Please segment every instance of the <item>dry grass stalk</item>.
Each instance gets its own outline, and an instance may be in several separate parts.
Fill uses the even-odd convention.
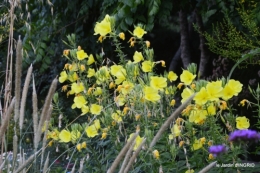
[[[27,159],[23,164],[24,165],[19,166],[14,172],[15,173],[20,173],[28,164],[32,162],[41,151],[42,150],[40,150],[36,152]]]
[[[44,154],[46,146],[47,140],[47,136],[49,125],[49,123],[51,115],[53,108],[52,104],[49,109],[47,117],[45,123],[44,128],[45,126],[44,138],[43,136],[42,146],[41,161],[41,165],[42,165],[44,158]]]
[[[25,106],[28,90],[31,78],[32,70],[32,68],[33,70],[32,65],[30,65],[29,69],[28,69],[24,85],[22,95],[20,109],[20,119],[19,119],[20,121],[19,122],[20,132],[22,132],[22,129],[24,120],[24,116]]]
[[[42,131],[42,129],[43,125],[47,118],[48,113],[51,103],[53,96],[55,92],[57,85],[57,81],[59,81],[55,78],[52,82],[52,83],[49,90],[47,97],[46,97],[44,105],[42,110],[41,117],[39,122],[37,131],[36,136],[37,136],[36,140],[37,139],[35,143],[38,144],[38,142],[39,142]],[[37,146],[36,147],[37,149]]]
[[[200,171],[197,173],[206,173],[207,172],[216,165],[217,161],[211,163],[205,167]]]
[[[9,120],[10,120],[11,116],[12,113],[14,108],[15,102],[15,96],[12,100],[12,101],[8,108],[5,116],[3,120],[2,119],[2,123],[0,129],[0,139],[3,139],[3,137],[7,129]]]
[[[128,161],[129,161],[130,155],[132,152],[135,145],[135,142],[133,142],[130,147],[126,154],[126,155],[120,169],[119,173],[123,173],[123,172]]]
[[[46,172],[50,169],[48,169],[49,163],[49,151],[45,162],[44,165],[43,169],[43,173],[48,173]]]
[[[124,168],[124,173],[129,173],[127,172],[131,169],[130,168],[134,162],[142,148],[142,147],[145,143],[146,142],[146,138],[144,138],[141,143],[136,150],[130,159],[125,169]]]
[[[19,116],[20,101],[21,91],[21,82],[22,66],[22,42],[19,36],[19,39],[17,43],[16,51],[16,55],[15,76],[15,96],[16,100],[15,107],[15,114],[14,119],[15,123],[17,123]]]
[[[13,136],[13,161],[12,166],[13,164],[13,169],[15,169],[14,165],[16,165],[15,162],[16,162],[18,147],[18,138],[16,134]]]
[[[83,171],[83,167],[85,160],[85,158],[82,158],[80,162],[80,164],[79,173],[82,173]]]
[[[156,143],[162,135],[162,134],[170,125],[172,121],[178,117],[178,116],[182,111],[190,102],[194,97],[196,95],[194,94],[191,96],[181,105],[171,114],[161,127],[154,138],[153,139],[151,143],[150,144],[149,148],[152,149],[152,148]]]
[[[34,147],[36,150],[38,146],[38,142],[36,142],[40,140],[36,139],[40,137],[38,135],[37,137],[38,123],[38,107],[37,105],[38,103],[36,90],[34,78],[33,76],[33,91],[32,95],[33,105],[33,120],[34,136]]]
[[[77,159],[76,158],[75,164],[74,164],[72,169],[71,172],[71,173],[75,173],[75,168],[77,163]]]
[[[139,132],[136,132],[125,145],[117,156],[116,158],[109,169],[108,169],[107,173],[113,173],[115,170],[117,166],[120,162],[122,158],[128,150],[130,146],[136,138],[138,136]]]

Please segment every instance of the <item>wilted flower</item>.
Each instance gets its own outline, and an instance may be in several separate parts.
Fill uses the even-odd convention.
[[[215,157],[218,155],[227,151],[227,147],[224,145],[214,145],[210,147],[209,150],[210,153],[213,154],[214,158]]]
[[[252,140],[256,141],[260,139],[260,134],[256,131],[248,129],[249,130],[237,130],[233,132],[229,135],[229,140],[232,141],[247,140],[245,141]]]
[[[119,32],[119,38],[123,40],[125,40],[125,35],[122,31],[120,34]]]
[[[153,155],[155,159],[159,159],[160,155],[158,150],[154,150],[153,153]]]

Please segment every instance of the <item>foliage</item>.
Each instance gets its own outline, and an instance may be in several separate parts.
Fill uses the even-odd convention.
[[[240,7],[236,9],[239,15],[242,26],[235,24],[234,19],[233,22],[227,14],[223,22],[218,22],[214,28],[212,34],[206,33],[204,35],[208,42],[207,44],[212,52],[222,56],[223,57],[229,58],[234,61],[238,61],[242,55],[251,50],[259,47],[259,35],[260,37],[258,25],[259,21],[255,19],[255,14],[257,9],[259,9],[259,3],[250,0],[250,4],[246,4],[242,1],[240,1]],[[248,59],[241,64],[240,63],[240,67],[246,67],[247,64],[259,64],[258,56]],[[249,10],[245,7],[249,7]]]

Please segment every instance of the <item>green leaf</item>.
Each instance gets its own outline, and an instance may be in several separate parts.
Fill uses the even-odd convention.
[[[39,54],[37,54],[36,57],[36,61],[39,62],[42,60],[42,56]]]
[[[125,17],[125,21],[128,25],[132,25],[133,21],[133,18],[129,17],[127,17],[126,19]]]
[[[40,45],[41,48],[46,49],[47,46],[46,45],[44,42],[41,42]]]

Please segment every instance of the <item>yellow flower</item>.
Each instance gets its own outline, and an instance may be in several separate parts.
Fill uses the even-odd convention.
[[[184,141],[180,141],[179,143],[179,147],[181,147],[186,143]]]
[[[121,91],[123,95],[129,94],[132,89],[134,88],[134,84],[128,81],[124,81],[122,85],[122,87]]]
[[[168,78],[170,82],[175,81],[177,80],[178,76],[172,71],[171,70],[168,74],[167,78]]]
[[[80,152],[81,152],[81,148],[82,148],[80,143],[76,145],[76,149]]]
[[[124,96],[121,94],[117,96],[117,98],[116,96],[114,100],[117,105],[119,106],[123,106],[125,103],[125,96]]]
[[[121,70],[125,68],[124,67],[120,65],[113,65],[109,68],[112,69],[110,71],[113,76],[116,76],[117,73],[120,73]]]
[[[176,137],[180,136],[181,133],[180,126],[176,124],[173,124],[175,125],[171,128],[171,132],[173,136],[174,137]]]
[[[95,70],[91,68],[89,68],[87,74],[88,79],[89,78],[95,75]]]
[[[86,66],[81,64],[80,67],[80,69],[82,72],[85,71],[86,68],[84,67]]]
[[[175,99],[172,99],[170,103],[170,106],[174,106],[176,102]]]
[[[139,146],[143,140],[143,138],[142,138],[138,135],[135,140],[135,144],[133,150],[135,151]],[[131,138],[134,134],[135,133],[132,133],[129,138],[128,140],[132,139]]]
[[[109,89],[115,88],[115,86],[116,86],[114,82],[110,82],[109,87]]]
[[[98,134],[98,129],[94,126],[96,125],[90,125],[92,126],[87,126],[85,130],[86,133],[88,137],[92,138],[93,137],[97,136]]]
[[[153,153],[153,155],[155,159],[159,159],[160,155],[159,156],[159,151],[158,150],[154,150]]]
[[[149,48],[150,46],[150,42],[149,41],[145,41],[146,47]]]
[[[157,90],[163,90],[166,86],[167,88],[167,79],[162,77],[152,76],[151,78],[150,85],[151,87]]]
[[[101,87],[97,87],[94,92],[93,94],[96,96],[98,96],[102,94],[102,88]]]
[[[135,51],[133,58],[134,59],[134,63],[137,63],[143,60],[144,60],[144,58],[141,52]]]
[[[209,141],[208,142],[208,146],[212,146],[213,145],[213,141],[211,140]]]
[[[89,107],[85,105],[84,104],[81,108],[81,113],[82,111],[81,115],[84,115],[89,112]]]
[[[144,90],[144,98],[149,101],[155,102],[159,100],[160,100],[161,97],[160,96],[158,93],[158,90],[155,89],[151,87],[145,87]]]
[[[86,142],[84,142],[81,144],[81,148],[86,148],[87,146]]]
[[[123,40],[125,40],[125,35],[122,31],[120,34],[119,32],[119,38]]]
[[[198,92],[194,98],[194,99],[196,103],[196,104],[200,105],[204,105],[209,100],[209,96],[207,92],[205,87],[202,87],[199,92]]]
[[[216,115],[216,106],[214,104],[210,104],[207,108],[207,115]]]
[[[102,66],[96,73],[96,77],[97,79],[96,83],[99,84],[100,84],[108,80],[110,77],[109,71],[107,67],[106,66]]]
[[[100,128],[101,128],[99,119],[95,119],[97,120],[94,120],[94,125],[98,131]]]
[[[236,125],[237,129],[241,129],[240,130],[244,129],[248,129],[250,125],[249,120],[249,119],[244,116],[240,117],[237,117],[236,120]]]
[[[124,68],[122,69],[115,74],[115,76],[118,78],[115,80],[115,84],[118,84],[116,85],[121,84],[125,79],[126,81],[126,71]]]
[[[112,113],[112,116],[111,114],[112,119],[116,121],[118,123],[122,122],[122,119],[120,115],[117,114],[119,113]]]
[[[84,86],[82,82],[78,83],[74,82],[71,87],[71,91],[70,94],[72,94],[76,93],[77,94],[83,91],[84,91],[85,87],[84,89]]]
[[[220,97],[224,96],[223,95],[223,92],[222,81],[214,81],[216,82],[211,82],[206,85],[206,89],[208,94],[209,94],[209,100],[212,101],[218,101]]]
[[[224,88],[222,94],[223,92],[222,98],[225,100],[227,100],[233,97],[235,93],[235,92],[230,86],[226,85]]]
[[[103,131],[101,139],[106,139],[107,135],[107,134],[108,133],[104,132]]]
[[[68,76],[68,78],[70,81],[71,82],[75,82],[78,78],[78,76],[76,72],[72,73],[74,74]]]
[[[90,111],[91,113],[95,115],[99,115],[101,112],[103,107],[99,105],[95,104],[91,104]]]
[[[214,158],[213,154],[209,154],[208,159],[210,160],[214,160]]]
[[[67,80],[68,76],[66,72],[67,71],[63,71],[60,73],[59,82],[61,83],[65,82]]]
[[[182,93],[182,95],[181,93],[182,98],[181,102],[183,103],[195,92],[188,88],[185,88]]]
[[[143,72],[151,72],[153,67],[153,62],[149,61],[144,61],[142,64],[142,68]]]
[[[202,148],[203,145],[201,141],[197,139],[196,138],[192,146],[192,150],[197,150],[201,148]]]
[[[60,133],[56,128],[55,130],[51,132],[50,137],[51,139],[55,140],[55,141],[59,139],[59,135]]]
[[[147,32],[139,26],[135,27],[135,28],[133,32],[133,35],[137,37],[138,38],[142,38],[144,34],[148,33]]]
[[[137,114],[136,116],[135,114],[135,120],[137,121],[141,118],[141,114]]]
[[[196,123],[197,124],[201,124],[205,121],[207,112],[204,110],[194,109],[196,110],[191,110],[189,117],[189,121],[192,122]]]
[[[228,85],[234,92],[235,93],[234,96],[237,96],[239,92],[240,93],[242,91],[242,87],[243,85],[238,81],[236,81],[232,79],[231,80],[230,79],[226,85]]]
[[[60,142],[65,142],[66,143],[71,141],[71,133],[70,132],[66,130],[62,130],[59,135]]]
[[[72,109],[77,108],[75,107],[79,108],[82,108],[87,102],[84,97],[85,96],[75,96],[74,99],[74,104],[72,105]]]
[[[180,76],[180,78],[181,82],[182,82],[186,85],[190,85],[194,79],[195,79],[196,75],[194,75],[190,72],[187,70],[183,70],[183,72]]]
[[[76,52],[77,56],[78,61],[79,60],[82,60],[88,57],[87,53],[84,52],[84,50],[80,50]]]
[[[112,31],[111,27],[110,16],[108,15],[106,15],[104,19],[99,23],[98,21],[96,24],[94,30],[95,31],[94,35],[100,34],[101,36],[105,36],[111,32]]]
[[[90,54],[90,56],[88,58],[87,65],[90,65],[94,63],[95,62],[94,58],[92,54]]]
[[[199,139],[202,144],[205,144],[206,140],[206,139],[207,138],[203,137]]]

